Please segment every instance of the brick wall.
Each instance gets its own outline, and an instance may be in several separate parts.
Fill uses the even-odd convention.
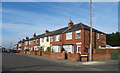
[[[48,57],[52,57],[50,56],[51,52],[42,52],[42,56]]]
[[[16,50],[16,53],[20,53],[21,50]]]
[[[30,51],[26,51],[26,54],[31,54],[31,52]]]
[[[54,58],[61,59],[65,59],[65,52],[42,52],[42,56]]]
[[[73,61],[80,61],[80,55],[81,54],[77,53],[72,54],[74,53],[69,53],[67,54],[68,58],[67,56],[68,60]]]
[[[36,53],[36,51],[30,51],[30,54],[34,55],[38,55]]]
[[[120,49],[94,49],[93,60],[110,60],[111,58],[111,53],[113,52],[117,52],[118,53],[118,57],[120,60],[120,52],[119,54]]]
[[[65,52],[61,52],[55,53],[56,52],[53,53],[52,51],[51,56],[52,58],[63,59],[65,59]]]
[[[36,51],[36,55],[41,56],[42,56],[42,52],[38,51]]]
[[[23,50],[22,50],[19,52],[24,54],[27,53]]]
[[[111,58],[110,54],[104,53],[95,53],[97,54],[93,54],[93,58],[94,62],[96,60],[110,60]]]
[[[100,46],[106,46],[106,35],[101,33],[99,33],[99,39],[96,38],[96,34],[98,34],[96,32],[92,32],[93,36],[92,34],[92,43],[93,41],[92,45],[93,49],[96,49]],[[85,39],[85,47],[89,49],[90,47],[89,48],[90,44],[90,36],[89,38],[90,34],[90,31],[86,30],[84,30],[85,32],[85,37],[84,35]]]

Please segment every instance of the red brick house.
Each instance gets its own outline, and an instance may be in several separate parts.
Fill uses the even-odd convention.
[[[28,44],[28,49],[31,51],[37,50],[35,49],[38,48],[40,44],[40,40],[36,35],[36,33],[34,33],[33,37],[29,39],[28,40],[29,46]]]
[[[49,34],[49,35],[51,39],[51,43],[50,41],[51,47],[53,52],[62,52],[60,51],[65,50],[67,52],[76,53],[80,53],[82,54],[87,53],[89,52],[90,36],[90,27],[86,25],[82,24],[84,23],[79,23],[74,25],[74,24],[71,20],[68,24],[68,26],[54,31],[53,30],[51,34]],[[106,34],[102,32],[95,29],[93,29],[93,44],[92,42],[93,49],[96,49],[100,47],[98,46],[106,46]]]

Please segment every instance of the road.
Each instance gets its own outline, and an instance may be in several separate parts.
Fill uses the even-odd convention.
[[[82,65],[78,66],[65,64],[58,63],[46,60],[39,58],[30,57],[26,56],[13,53],[3,53],[2,56],[2,65],[3,65],[2,67],[3,71],[116,71],[119,69],[117,68],[118,66],[117,64],[113,64],[97,65],[86,65],[88,66]]]

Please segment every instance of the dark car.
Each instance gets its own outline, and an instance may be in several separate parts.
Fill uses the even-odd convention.
[[[8,48],[7,53],[16,53],[16,50],[14,49],[9,49]]]

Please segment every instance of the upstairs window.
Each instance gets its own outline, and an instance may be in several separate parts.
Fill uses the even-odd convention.
[[[51,42],[53,42],[53,36],[51,36],[50,39]]]
[[[59,41],[60,40],[60,36],[58,35],[56,35],[56,41]]]
[[[46,37],[46,42],[49,42],[49,37]]]
[[[44,38],[43,39],[42,37],[41,42],[44,42]]]
[[[27,42],[26,40],[25,45],[28,45],[28,41]]]
[[[79,30],[80,31],[76,31],[76,39],[77,39],[81,38],[81,31]]]
[[[36,44],[39,44],[38,39],[36,39]]]
[[[66,33],[66,40],[71,40],[72,38],[72,32],[68,32],[70,33]]]
[[[96,39],[99,39],[99,33],[96,34]]]

